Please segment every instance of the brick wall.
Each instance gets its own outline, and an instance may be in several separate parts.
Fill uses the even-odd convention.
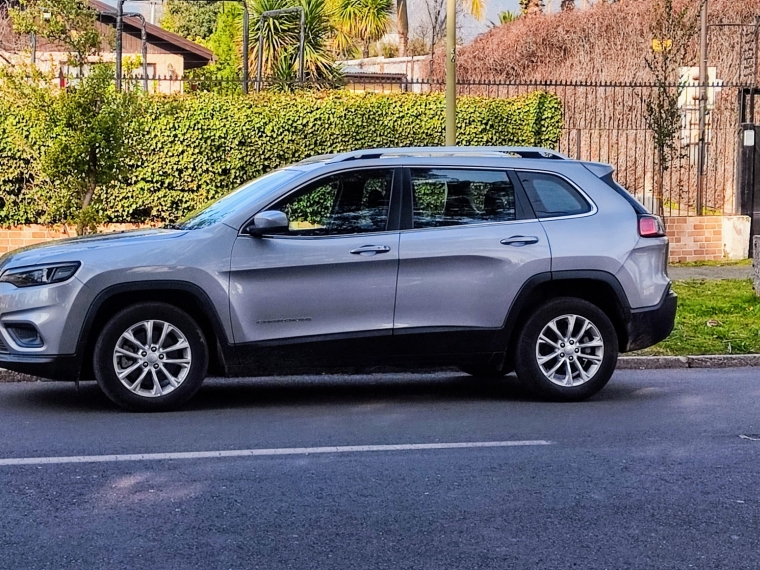
[[[0,254],[26,246],[59,239],[76,236],[76,232],[73,227],[67,227],[63,225],[50,226],[34,224],[20,226],[0,227]],[[120,224],[106,224],[100,227],[99,231],[104,233],[151,227],[149,224],[118,223]]]
[[[736,219],[718,216],[705,216],[701,217],[665,217],[666,232],[670,239],[670,261],[681,261],[721,260],[726,254],[726,240],[732,236],[724,236],[724,221]],[[68,237],[76,236],[73,227],[67,229],[64,225],[50,226],[33,224],[29,225],[0,228],[0,254],[25,246]],[[157,225],[145,224],[121,223],[117,224],[106,224],[100,227],[99,231],[105,233],[152,227]]]
[[[675,262],[713,260],[724,259],[723,220],[721,216],[712,216],[690,217],[675,216],[665,218],[666,231],[670,241],[670,261]]]

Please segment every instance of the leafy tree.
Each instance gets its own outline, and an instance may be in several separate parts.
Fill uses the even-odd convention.
[[[338,29],[337,44],[341,52],[349,54],[359,47],[363,58],[369,57],[369,50],[370,44],[381,39],[388,29],[393,9],[393,0],[338,0],[335,11],[336,19],[336,28]]]
[[[66,89],[45,88],[40,72],[25,70],[6,71],[0,78],[0,91],[6,103],[11,105],[22,119],[17,134],[29,151],[33,184],[50,187],[50,194],[58,194],[58,199],[68,203],[61,206],[64,211],[76,211],[74,219],[80,234],[93,232],[98,220],[92,201],[96,191],[105,189],[122,175],[122,168],[131,152],[128,125],[134,124],[134,117],[138,114],[139,96],[137,92],[116,92],[113,81],[114,66],[100,63],[92,66],[90,73]]]
[[[238,2],[225,2],[223,8],[219,11],[213,33],[207,39],[199,42],[212,51],[217,60],[206,66],[188,71],[187,75],[191,80],[189,85],[193,87],[208,91],[223,92],[236,92],[241,90],[240,79],[242,63],[241,59],[242,29],[243,8]]]
[[[575,0],[561,0],[560,8],[562,12],[564,12],[571,11],[575,9]]]
[[[379,53],[382,57],[389,58],[394,58],[399,56],[399,47],[397,44],[389,42],[383,42],[378,45],[378,49]]]
[[[189,0],[167,0],[164,15],[160,23],[163,28],[194,41],[207,39],[213,34],[217,18],[221,10],[222,2],[195,1]]]
[[[423,37],[412,37],[409,41],[407,45],[407,56],[421,56],[429,53],[429,49],[425,40]]]
[[[10,10],[10,16],[13,22],[14,29],[17,33],[34,34],[67,48],[70,56],[68,63],[81,69],[90,57],[98,55],[104,40],[102,34],[97,28],[97,12],[84,0],[20,0],[18,7]]]
[[[654,81],[654,87],[644,99],[644,116],[647,126],[653,134],[657,165],[655,187],[655,209],[658,214],[662,213],[664,173],[668,168],[673,152],[678,149],[678,135],[681,125],[681,116],[678,101],[684,87],[680,80],[679,69],[684,63],[690,44],[697,31],[699,17],[703,0],[693,5],[687,4],[679,9],[674,8],[673,0],[655,0],[654,17],[650,29],[652,37],[652,50],[644,59]]]

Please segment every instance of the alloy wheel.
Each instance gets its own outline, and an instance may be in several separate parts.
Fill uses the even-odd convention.
[[[543,328],[537,340],[535,354],[539,367],[546,378],[553,383],[565,387],[579,386],[591,380],[600,368],[604,355],[604,344],[602,336],[597,327],[585,317],[573,313],[556,317]]]
[[[133,393],[145,397],[159,397],[170,393],[179,387],[187,377],[192,365],[192,354],[189,342],[185,336],[176,326],[162,320],[146,320],[133,325],[120,335],[113,352],[113,364],[116,375],[122,384]]]

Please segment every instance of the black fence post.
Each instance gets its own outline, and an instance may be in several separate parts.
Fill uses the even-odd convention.
[[[752,177],[752,183],[747,198],[745,209],[748,213],[744,214],[750,216],[751,220],[750,231],[750,251],[753,246],[753,240],[752,236],[760,235],[760,152],[758,152],[758,146],[760,143],[760,125],[753,125],[754,139],[753,151],[754,151],[753,161],[754,171]],[[753,255],[752,250],[749,255]]]
[[[749,249],[752,250],[752,236],[760,233],[760,184],[760,153],[757,149],[760,138],[760,126],[750,123],[743,123],[739,132],[739,156],[737,190],[738,212],[743,215],[749,216],[751,220]]]
[[[749,215],[753,192],[754,183],[755,159],[755,140],[757,136],[755,125],[751,123],[743,123],[739,132],[738,143],[738,154],[739,152],[737,187],[737,212],[743,215]]]

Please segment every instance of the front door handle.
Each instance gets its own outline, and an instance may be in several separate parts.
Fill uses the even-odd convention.
[[[379,245],[366,245],[350,250],[350,254],[362,255],[366,256],[390,252],[391,248],[389,246]]]
[[[539,238],[535,236],[523,236],[517,235],[507,238],[503,239],[499,242],[503,245],[509,245],[517,247],[521,247],[530,244],[534,244],[539,242]]]

